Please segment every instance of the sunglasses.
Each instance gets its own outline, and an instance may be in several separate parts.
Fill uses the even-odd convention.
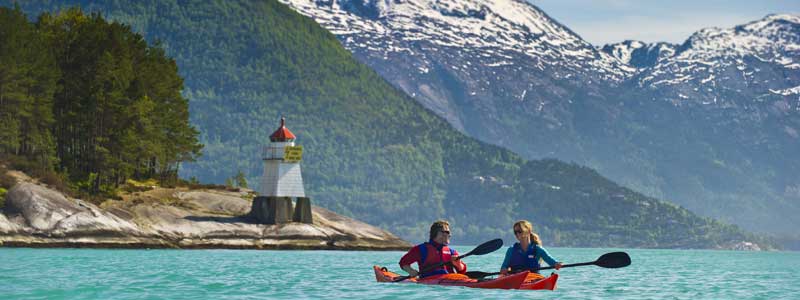
[[[443,230],[439,231],[445,234],[450,235],[451,234],[450,231]]]
[[[524,232],[520,230],[519,230],[514,230],[515,235],[518,234],[520,234]]]

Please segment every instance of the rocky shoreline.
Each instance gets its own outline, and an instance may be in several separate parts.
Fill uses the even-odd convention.
[[[247,215],[251,205],[248,193],[219,190],[202,190],[174,189],[155,187],[147,191],[133,193],[123,196],[123,200],[109,200],[97,205],[78,199],[70,198],[26,177],[9,190],[0,214],[0,247],[131,248],[220,249],[350,250],[408,250],[412,245],[389,232],[359,221],[342,216],[320,207],[312,206],[313,224],[293,223],[270,225],[257,223]]]

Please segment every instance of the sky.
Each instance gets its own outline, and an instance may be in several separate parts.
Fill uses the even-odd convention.
[[[775,13],[800,15],[800,0],[751,0],[747,1],[735,0],[726,1],[714,0],[667,0],[661,1],[645,0],[527,0],[541,9],[552,18],[564,25],[592,44],[597,46],[629,40],[638,40],[646,42],[668,42],[681,44],[695,32],[708,27],[731,28],[738,25],[761,19],[767,15]]]

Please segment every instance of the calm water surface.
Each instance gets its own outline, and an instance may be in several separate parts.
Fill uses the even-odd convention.
[[[395,271],[400,270],[396,263],[403,252],[294,251],[216,250],[116,250],[0,248],[0,299],[420,299],[424,297],[474,299],[776,299],[800,299],[800,252],[744,252],[720,251],[593,249],[549,248],[551,254],[568,263],[592,261],[606,252],[625,250],[632,256],[632,266],[620,269],[606,269],[590,266],[561,269],[557,291],[524,291],[490,290],[405,284],[376,283],[371,265],[384,265]],[[465,258],[470,270],[496,272],[505,250],[490,254]],[[462,253],[472,250],[472,246],[455,246]]]

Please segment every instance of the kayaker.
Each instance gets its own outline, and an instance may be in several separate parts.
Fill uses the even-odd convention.
[[[554,266],[556,270],[560,269],[562,263],[553,258],[542,246],[541,240],[537,234],[533,232],[533,226],[529,221],[521,220],[513,224],[514,234],[518,241],[512,246],[508,248],[500,270],[501,274],[506,275],[511,271],[524,270],[528,270],[540,267],[540,260],[547,262],[550,266]],[[539,271],[532,271],[537,273]]]
[[[399,263],[400,267],[411,276],[418,276],[422,278],[434,275],[453,273],[465,273],[467,268],[465,263],[459,260],[459,255],[457,251],[448,246],[451,237],[449,223],[443,220],[440,220],[433,223],[430,228],[429,235],[429,241],[412,247],[401,259]],[[416,262],[420,270],[425,270],[430,266],[435,265],[444,261],[450,262],[442,266],[431,269],[422,274],[410,266]]]

